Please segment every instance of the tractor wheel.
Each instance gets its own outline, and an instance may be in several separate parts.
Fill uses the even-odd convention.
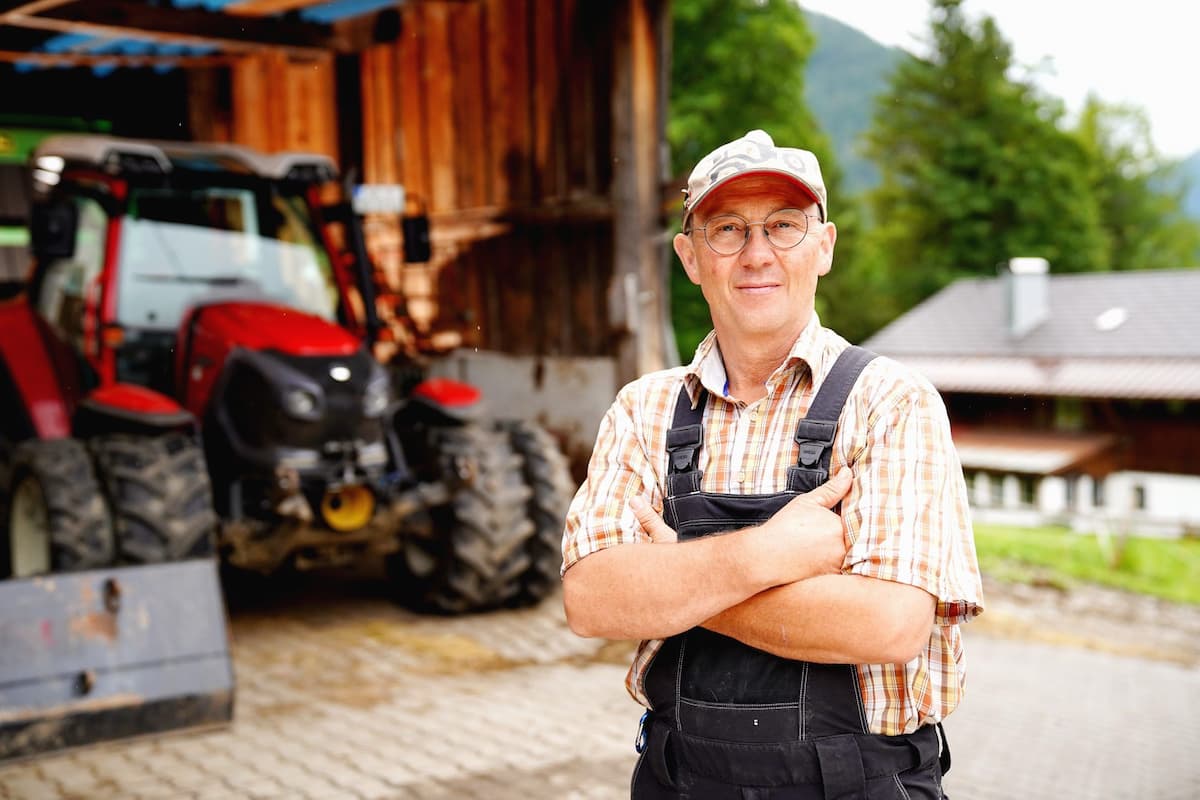
[[[6,508],[0,511],[0,577],[24,577],[43,573],[92,569],[110,565],[114,558],[114,535],[112,522],[85,446],[76,439],[26,440],[13,449]]]
[[[521,460],[512,451],[506,434],[471,424],[430,428],[430,448],[437,478],[451,486],[452,496],[448,504],[428,510],[426,520],[411,520],[414,530],[405,532],[400,551],[388,558],[389,575],[399,599],[408,606],[443,613],[464,613],[500,608],[520,592],[520,580],[530,563],[523,546],[533,530],[525,512],[530,493],[521,478]]]
[[[218,519],[213,509],[210,482],[202,451],[191,435],[173,432],[155,436],[122,434],[99,436],[90,441],[99,474],[114,515],[118,557],[121,562],[132,564],[152,564],[213,555]]]
[[[522,476],[532,493],[525,512],[534,525],[533,535],[525,542],[524,549],[530,560],[530,566],[520,578],[520,589],[512,605],[524,606],[538,603],[559,585],[560,579],[562,537],[566,515],[576,487],[571,476],[566,458],[555,441],[545,429],[535,423],[522,420],[507,420],[499,424],[507,433],[512,447],[523,459]]]

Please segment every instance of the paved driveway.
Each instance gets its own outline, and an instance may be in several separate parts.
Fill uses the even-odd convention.
[[[54,798],[179,798],[398,799],[577,800],[627,797],[634,731],[640,711],[625,695],[622,683],[631,645],[578,639],[566,629],[557,597],[535,609],[450,619],[417,616],[391,605],[371,583],[284,588],[269,607],[235,610],[232,622],[237,689],[236,721],[230,728],[108,744],[0,767],[0,797],[4,800]],[[1189,800],[1200,796],[1200,761],[1194,755],[1200,736],[1200,675],[1194,662],[1176,663],[1060,643],[1013,638],[1010,627],[969,627],[970,693],[962,708],[946,723],[955,761],[946,786],[952,798],[1145,798]]]

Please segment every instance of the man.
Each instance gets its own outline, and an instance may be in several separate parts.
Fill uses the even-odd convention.
[[[689,366],[646,375],[622,389],[601,425],[586,480],[571,505],[564,536],[564,604],[569,625],[578,635],[643,640],[626,681],[632,696],[649,708],[637,737],[641,756],[631,786],[634,798],[725,798],[942,797],[940,781],[949,756],[934,728],[958,704],[964,681],[959,625],[982,611],[981,589],[962,475],[941,398],[927,382],[894,362],[853,347],[819,323],[813,307],[818,278],[830,272],[836,236],[817,159],[808,151],[776,146],[764,131],[753,131],[706,156],[688,178],[683,225],[673,244],[686,272],[706,298],[715,327]]]

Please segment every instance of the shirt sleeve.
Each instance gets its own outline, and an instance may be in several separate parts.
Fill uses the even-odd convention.
[[[856,479],[842,509],[850,544],[844,568],[852,574],[909,584],[923,589],[936,597],[935,622],[943,626],[965,622],[982,612],[982,590],[962,468],[952,441],[948,418],[941,398],[931,386],[911,385],[867,420],[865,441],[851,463]]]
[[[587,555],[611,546],[637,542],[640,527],[629,507],[629,500],[638,495],[657,508],[661,507],[661,493],[654,464],[648,456],[638,418],[636,383],[624,388],[602,420],[585,479],[574,497],[567,515],[562,545],[562,572]]]

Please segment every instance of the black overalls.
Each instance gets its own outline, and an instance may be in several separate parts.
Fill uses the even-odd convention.
[[[781,658],[699,627],[669,638],[653,660],[644,684],[651,706],[639,735],[640,759],[633,775],[633,800],[668,798],[767,800],[822,798],[940,798],[939,740],[930,725],[911,735],[891,737],[869,734],[855,665],[818,664]],[[874,353],[852,346],[840,356],[797,429],[798,463],[788,468],[786,491],[775,494],[723,494],[700,492],[701,472],[697,469],[706,392],[693,410],[685,387],[681,391],[667,443],[669,465],[663,515],[681,541],[763,523],[798,493],[807,492],[827,480],[835,429],[847,395]]]

